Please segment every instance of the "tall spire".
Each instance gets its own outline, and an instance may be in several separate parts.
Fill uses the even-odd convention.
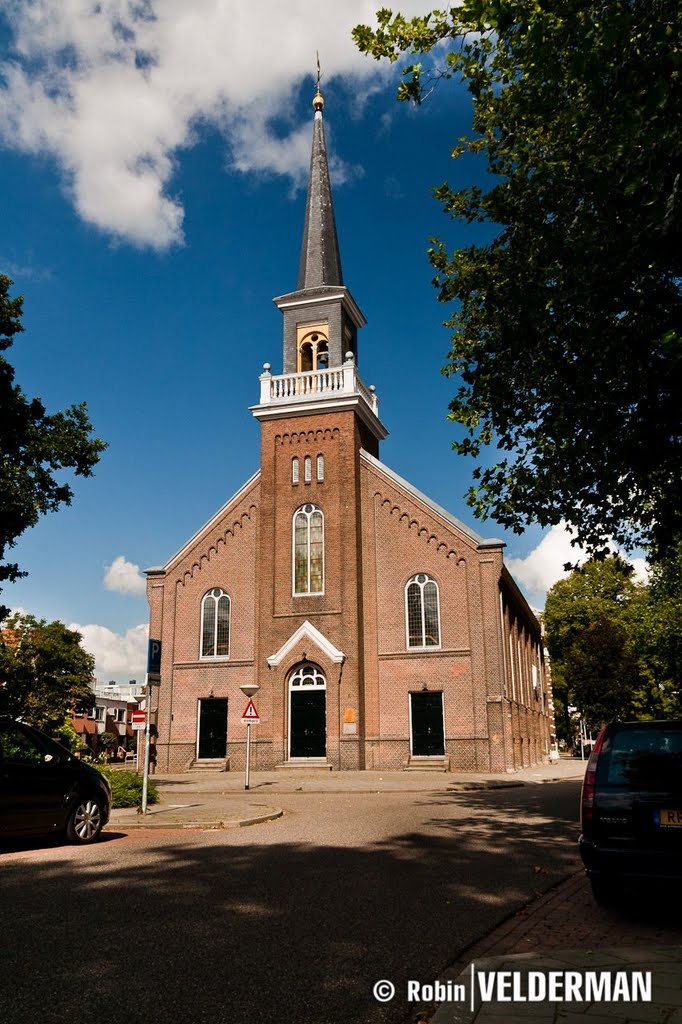
[[[297,289],[302,290],[326,286],[341,286],[343,281],[328,166],[322,112],[324,101],[320,89],[320,67],[318,58],[317,90],[313,100],[314,118],[312,150],[303,237]]]

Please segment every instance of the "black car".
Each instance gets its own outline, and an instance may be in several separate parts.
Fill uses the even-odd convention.
[[[625,880],[682,880],[682,721],[615,722],[604,727],[597,740],[587,766],[582,792],[580,851],[597,902],[610,903],[616,898]]]
[[[64,747],[36,729],[7,718],[0,718],[0,838],[38,835],[53,832],[63,832],[69,841],[80,844],[90,843],[97,839],[110,816],[111,790],[108,781],[96,769],[79,761]]]

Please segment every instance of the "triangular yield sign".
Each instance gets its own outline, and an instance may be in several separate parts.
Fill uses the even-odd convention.
[[[259,718],[258,712],[252,699],[249,699],[248,703],[244,712],[242,716],[242,719],[247,721]]]

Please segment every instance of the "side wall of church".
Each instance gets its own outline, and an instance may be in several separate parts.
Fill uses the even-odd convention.
[[[504,626],[505,694],[507,699],[510,727],[511,767],[518,769],[540,762],[548,755],[554,728],[550,676],[537,620],[531,616],[514,583],[505,572],[502,583],[500,605]]]

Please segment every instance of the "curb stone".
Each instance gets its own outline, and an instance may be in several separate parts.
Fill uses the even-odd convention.
[[[163,818],[165,811],[161,808],[146,816],[136,813],[136,817],[115,817],[117,811],[113,811],[110,820],[105,828],[109,830],[154,829],[219,830],[243,827],[260,824],[275,820],[283,816],[284,812],[281,807],[273,807],[262,814],[246,816],[242,818],[236,817],[232,819],[214,816],[194,819],[189,817],[181,818]]]

